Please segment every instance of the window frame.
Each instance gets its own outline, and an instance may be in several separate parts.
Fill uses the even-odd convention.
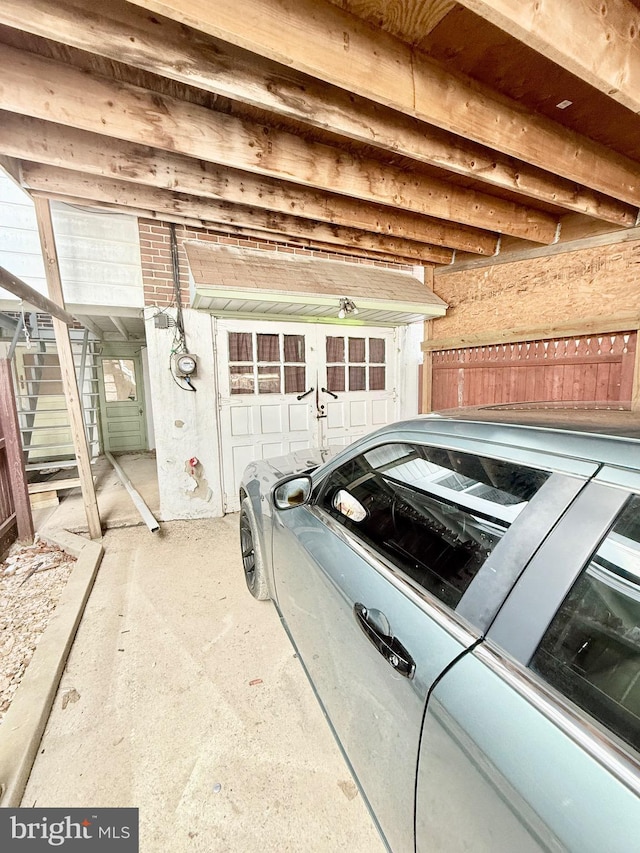
[[[635,745],[620,733],[619,723],[621,717],[624,723],[624,707],[608,688],[600,687],[603,699],[598,699],[598,688],[589,677],[581,677],[579,670],[570,665],[567,660],[557,659],[558,666],[552,673],[543,671],[548,665],[568,631],[575,629],[579,631],[579,598],[573,601],[571,610],[562,612],[567,601],[578,587],[578,593],[600,598],[602,587],[606,586],[610,590],[636,602],[636,611],[640,614],[640,576],[635,580],[625,579],[623,564],[609,570],[600,562],[606,559],[606,544],[612,538],[621,538],[615,531],[618,523],[630,507],[629,501],[635,501],[634,512],[640,510],[640,493],[631,493],[620,512],[577,577],[569,592],[552,619],[529,663],[529,668],[552,688],[618,739],[640,755],[640,741]],[[613,647],[621,644],[622,636],[613,632]],[[634,729],[640,736],[640,721],[637,714],[630,712],[638,722]],[[640,659],[632,679],[635,684],[640,673]],[[591,586],[585,583],[589,575],[597,585]],[[640,540],[632,540],[636,543],[635,552],[640,551]],[[637,660],[640,656],[640,646],[633,656]],[[622,713],[616,708],[612,712],[611,705],[620,706]],[[599,630],[596,626],[594,633],[597,642]],[[623,657],[613,659],[623,661]],[[595,698],[595,706],[590,702]],[[542,653],[542,660],[537,660]]]
[[[335,533],[338,527],[347,539],[358,544],[359,549],[371,555],[371,564],[378,562],[400,578],[405,587],[439,611],[444,610],[457,621],[485,633],[525,567],[549,534],[559,517],[573,502],[597,470],[597,464],[568,458],[553,456],[547,453],[460,436],[430,436],[410,429],[402,432],[375,435],[358,445],[359,455],[388,444],[411,444],[431,448],[469,453],[503,462],[551,472],[551,476],[537,494],[544,494],[547,511],[542,513],[542,521],[535,520],[531,505],[535,496],[505,532],[501,541],[510,543],[498,554],[500,542],[472,580],[454,610],[404,573],[391,559],[341,524],[321,505],[322,496],[332,474],[346,462],[354,457],[352,448],[346,449],[313,473],[313,492],[307,508],[320,516],[325,524]]]
[[[256,399],[267,399],[276,397],[291,397],[305,392],[308,375],[307,346],[306,338],[302,333],[286,331],[270,332],[266,330],[242,330],[234,328],[225,329],[227,352],[227,379],[229,390],[229,395],[233,398],[244,397]],[[250,336],[252,361],[241,361],[231,359],[231,335],[244,335]],[[278,338],[278,361],[259,360],[259,336],[271,336]],[[285,337],[298,337],[302,339],[303,347],[303,360],[296,362],[286,360]],[[266,391],[260,390],[260,371],[270,368],[277,368],[279,391]],[[289,366],[303,370],[303,381],[296,390],[286,390],[287,380],[286,370]],[[250,376],[252,380],[252,391],[234,390],[233,385],[233,375],[242,376]],[[248,368],[246,373],[234,374],[232,368]]]
[[[388,390],[388,340],[375,334],[364,333],[355,329],[350,332],[346,331],[341,335],[333,334],[327,335],[322,361],[329,390],[339,393],[382,393]],[[343,361],[330,361],[327,345],[330,338],[343,340]],[[364,361],[356,361],[351,359],[351,340],[363,340],[364,356]],[[371,389],[371,368],[384,370],[384,379],[383,388]],[[371,360],[371,340],[381,341],[384,352],[384,358],[383,362]],[[351,368],[364,370],[364,387],[359,389],[351,387]],[[343,388],[334,387],[333,377],[330,381],[330,371],[342,369]]]
[[[511,591],[486,636],[486,653],[507,662],[516,688],[534,695],[541,711],[597,759],[628,784],[630,767],[640,770],[640,754],[588,711],[575,703],[529,666],[542,640],[569,593],[614,525],[632,495],[640,493],[640,477],[637,472],[604,467],[588,484],[553,530]],[[536,608],[535,601],[544,601],[544,606]],[[555,582],[550,584],[552,574],[556,575]]]

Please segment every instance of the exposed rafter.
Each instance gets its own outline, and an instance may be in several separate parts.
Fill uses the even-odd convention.
[[[637,0],[565,0],[521,0],[397,0],[215,0],[114,0],[100,7],[88,0],[5,0],[0,6],[0,162],[21,186],[36,195],[212,229],[218,233],[286,242],[378,260],[439,265],[445,270],[523,254],[553,253],[564,245],[589,238],[624,239],[640,221],[640,118],[616,102],[636,95]],[[610,91],[609,55],[620,80],[620,94]],[[562,98],[573,99],[572,110],[561,111]]]
[[[67,168],[104,178],[114,178],[146,185],[262,209],[377,234],[439,246],[444,246],[483,255],[493,255],[498,244],[494,234],[385,207],[372,205],[269,178],[219,167],[176,154],[124,141],[108,139],[99,135],[15,114],[0,112],[0,150],[45,165]]]
[[[138,68],[303,122],[388,151],[501,188],[623,226],[634,226],[637,213],[633,207],[504,155],[452,135],[337,88],[333,88],[217,40],[190,32],[174,21],[158,18],[118,0],[109,3],[108,17],[90,0],[68,0],[53,4],[48,0],[5,0],[0,6],[0,22]],[[448,3],[440,15],[454,4]]]
[[[414,259],[415,262],[448,263],[452,260],[452,251],[442,248],[326,224],[312,222],[283,214],[266,212],[255,208],[221,202],[111,179],[100,179],[81,173],[23,163],[23,180],[29,189],[60,199],[84,200],[85,205],[95,201],[127,208],[155,211],[159,214],[171,214],[198,220],[203,224],[209,223],[235,225],[262,230],[267,238],[269,232],[284,233],[315,239],[330,244],[348,245]]]
[[[0,64],[3,68],[3,84],[0,88],[0,108],[55,121],[115,138],[142,143],[154,138],[156,147],[179,152],[195,158],[358,198],[477,227],[482,227],[541,243],[552,243],[556,235],[557,221],[550,215],[534,209],[455,186],[421,174],[407,174],[403,169],[386,165],[374,160],[346,155],[338,148],[305,140],[295,134],[252,123],[167,96],[161,96],[137,87],[78,70],[58,62],[0,46]]]
[[[146,8],[305,73],[545,169],[551,162],[559,175],[640,207],[640,170],[635,163],[605,150],[600,146],[465,77],[451,73],[391,35],[369,25],[333,5],[315,0],[251,0],[250,4],[229,0],[219,0],[214,4],[196,0],[131,0],[135,5]]]

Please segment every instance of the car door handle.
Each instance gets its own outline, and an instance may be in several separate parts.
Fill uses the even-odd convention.
[[[367,608],[362,603],[355,603],[353,608],[356,619],[360,627],[368,639],[391,666],[400,674],[409,679],[413,677],[415,670],[415,662],[401,643],[395,637],[384,633],[370,621]]]

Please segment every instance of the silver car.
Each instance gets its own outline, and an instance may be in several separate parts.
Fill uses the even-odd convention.
[[[246,469],[241,488],[241,543],[246,582],[256,599],[273,599],[384,841],[392,851],[500,853],[569,850],[578,853],[629,853],[640,848],[640,426],[638,414],[619,412],[516,411],[506,408],[424,417],[383,428],[332,456],[319,452],[254,463]]]

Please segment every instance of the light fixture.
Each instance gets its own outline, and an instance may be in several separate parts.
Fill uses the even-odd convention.
[[[557,108],[563,110],[567,108],[573,104],[574,103],[570,100],[566,99],[559,102],[556,106]]]
[[[357,307],[353,301],[346,297],[341,297],[339,300],[339,307],[338,318],[343,319],[350,315],[356,315],[360,312]]]

